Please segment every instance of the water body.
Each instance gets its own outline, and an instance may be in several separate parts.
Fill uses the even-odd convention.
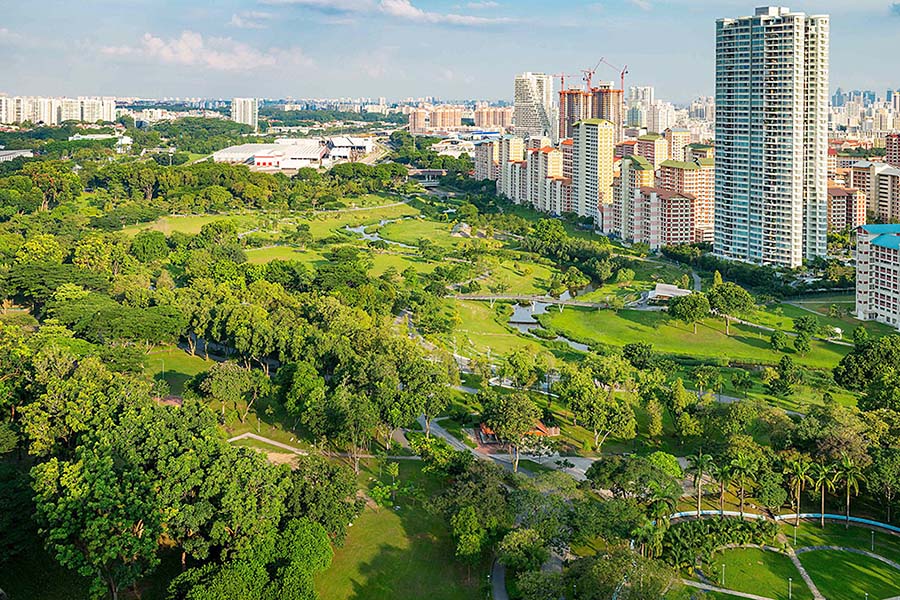
[[[517,304],[513,305],[513,313],[508,322],[510,326],[523,333],[537,338],[532,331],[543,328],[534,316],[548,313],[552,310],[559,310],[559,306],[551,303],[535,301],[529,304],[523,305]],[[558,336],[549,341],[563,342],[573,349],[583,352],[590,352],[589,346],[562,336]],[[575,298],[579,295],[595,290],[593,285],[589,285],[572,294],[568,290],[559,296],[560,300],[570,300]]]
[[[382,237],[378,232],[368,233],[365,230],[373,225],[362,225],[354,227],[348,225],[343,228],[349,232],[359,234],[363,240],[375,242],[376,241],[382,241],[388,244],[393,245],[407,249],[416,249],[416,247],[406,244],[390,240]],[[387,224],[399,221],[404,219],[384,219],[378,222],[378,226],[382,227]]]

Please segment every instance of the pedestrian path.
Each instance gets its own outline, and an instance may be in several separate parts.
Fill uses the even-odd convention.
[[[699,582],[686,579],[682,579],[682,583],[686,585],[707,591],[725,594],[755,600],[775,600],[768,597],[731,590]]]
[[[900,571],[900,563],[889,559],[869,551],[855,548],[836,546],[824,546],[813,546],[798,548],[795,553],[800,554],[808,552],[827,550],[842,551],[862,555],[878,560]]]

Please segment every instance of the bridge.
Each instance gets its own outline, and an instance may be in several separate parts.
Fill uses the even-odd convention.
[[[493,303],[497,301],[510,301],[520,303],[540,303],[562,307],[567,306],[586,308],[601,309],[608,308],[607,303],[597,302],[580,301],[575,299],[561,299],[543,295],[501,294],[486,295],[472,294],[463,294],[454,296],[454,299],[460,300],[477,301],[487,301]]]

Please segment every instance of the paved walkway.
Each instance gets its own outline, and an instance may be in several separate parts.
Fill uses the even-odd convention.
[[[505,579],[506,567],[499,562],[495,560],[492,567],[491,576],[492,596],[493,600],[509,600],[509,598],[506,587]]]
[[[763,596],[740,592],[686,579],[682,579],[682,583],[691,587],[697,588],[702,590],[726,594],[753,600],[773,600],[773,599]]]
[[[795,550],[788,545],[788,555],[809,589],[813,595],[815,600],[825,600],[825,598],[818,589],[814,583],[806,570],[799,560]]]
[[[310,452],[263,436],[248,432],[228,439],[227,442],[231,443],[246,439],[250,439],[276,447],[301,456],[308,456]],[[418,456],[394,455],[384,455],[360,454],[358,458],[385,458],[391,460],[403,460],[418,461],[422,458]],[[322,451],[322,455],[333,456],[344,458],[350,458],[352,454],[344,452],[336,453]]]

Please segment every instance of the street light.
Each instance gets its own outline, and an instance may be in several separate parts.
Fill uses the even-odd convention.
[[[873,529],[871,532],[871,549],[874,553],[874,536],[875,532]]]
[[[722,569],[721,572],[721,584],[723,588],[725,585],[725,565],[724,563],[720,565]]]
[[[789,577],[789,600],[792,600],[792,579],[793,578]]]

